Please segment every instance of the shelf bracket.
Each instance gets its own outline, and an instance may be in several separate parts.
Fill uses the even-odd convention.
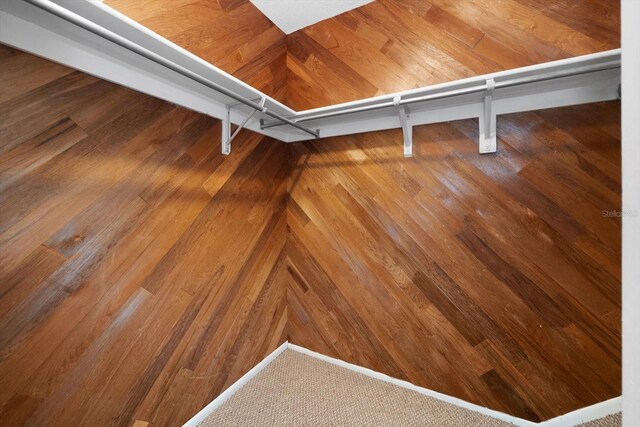
[[[226,105],[226,117],[222,121],[221,151],[223,155],[229,155],[231,151],[231,143],[258,110],[253,110],[241,124],[236,129],[232,135],[231,130],[232,125],[230,116],[232,107],[240,104],[238,103],[234,103]],[[263,108],[263,113],[265,110],[264,105],[265,107],[266,97],[260,97],[260,104]]]
[[[398,108],[400,121],[403,133],[404,157],[412,157],[412,126],[410,123],[410,119],[408,107],[404,105],[401,106],[400,103],[401,98],[397,95],[394,99],[394,105]]]
[[[495,113],[492,109],[492,103],[493,93],[495,86],[495,80],[492,78],[486,80],[486,89],[484,97],[484,116],[479,118],[479,150],[480,154],[493,153],[497,152],[496,123],[496,117]]]

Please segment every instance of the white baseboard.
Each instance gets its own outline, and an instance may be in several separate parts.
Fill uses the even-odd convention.
[[[535,426],[554,427],[570,427],[620,412],[621,408],[621,397],[613,398],[539,423],[533,422],[484,407],[450,396],[418,386],[406,381],[397,379],[381,373],[312,351],[294,344],[288,343],[288,348],[293,350],[324,361],[365,375],[375,379],[381,380],[437,399],[467,409],[505,421],[521,427]]]
[[[267,366],[279,355],[288,348],[288,342],[285,342],[249,371],[234,383],[186,423],[182,427],[195,427],[200,423],[232,396],[243,386]]]
[[[546,427],[555,427],[574,426],[601,418],[617,413],[621,411],[621,396],[619,396],[614,398],[583,408],[574,411],[554,418],[540,423],[538,425]]]
[[[533,422],[484,407],[450,396],[418,386],[406,381],[397,379],[375,371],[315,352],[291,343],[285,342],[256,366],[243,376],[191,419],[182,427],[195,427],[227,400],[245,384],[285,350],[289,349],[350,370],[378,380],[384,381],[409,390],[473,411],[523,427],[541,426],[548,427],[571,427],[616,413],[621,411],[621,397],[613,398],[539,423]]]
[[[473,404],[463,400],[421,387],[415,385],[407,381],[394,378],[382,373],[321,354],[293,344],[289,344],[288,348],[323,361],[348,369],[378,380],[384,381],[403,388],[414,391],[419,393],[460,407],[486,415],[520,426],[538,426],[538,423],[533,422],[522,419],[497,411]]]

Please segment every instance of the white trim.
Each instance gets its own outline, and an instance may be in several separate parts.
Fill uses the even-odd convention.
[[[383,381],[448,403],[522,427],[542,426],[547,427],[570,427],[604,417],[621,411],[621,397],[614,398],[538,423],[526,420],[468,402],[458,398],[417,386],[409,382],[391,377],[382,373],[315,352],[287,341],[280,346],[232,385],[186,423],[182,427],[195,427],[226,401],[250,380],[267,366],[286,349],[292,350],[323,361],[367,376],[374,379]]]
[[[288,348],[292,350],[332,364],[367,376],[371,378],[383,381],[451,404],[479,413],[524,427],[537,426],[538,423],[525,420],[497,411],[484,407],[470,403],[461,399],[421,387],[415,385],[407,381],[401,380],[367,368],[349,363],[339,359],[334,358],[312,351],[294,344],[289,343]]]
[[[287,348],[309,356],[359,373],[375,379],[387,382],[392,384],[448,403],[523,427],[539,426],[550,427],[568,427],[598,419],[621,411],[621,396],[602,402],[538,423],[526,420],[478,405],[444,394],[418,386],[406,381],[394,378],[382,373],[315,352],[289,342]]]
[[[84,15],[92,20],[97,20],[114,26],[120,29],[126,38],[136,40],[155,48],[156,47],[171,60],[186,67],[195,66],[207,77],[215,79],[219,83],[224,83],[227,79],[233,86],[237,85],[241,92],[248,92],[247,97],[252,99],[257,98],[264,98],[269,101],[270,108],[283,115],[295,114],[294,110],[277,100],[272,98],[241,80],[199,57],[187,50],[156,33],[132,19],[109,6],[103,3],[87,2],[79,2],[75,0],[57,0],[56,2],[68,9]],[[236,92],[235,87],[230,88]]]
[[[515,86],[497,88],[493,90],[491,102],[492,115],[500,115],[618,99],[620,79],[620,68],[613,68],[556,78],[552,80],[527,83]],[[527,67],[415,89],[408,95],[402,95],[403,101],[439,93],[465,89],[480,81],[500,78],[504,81],[517,81],[523,78],[570,71],[589,65],[619,62],[620,54],[619,49],[600,53],[540,64],[532,67]],[[485,95],[482,91],[414,103],[410,105],[412,126],[475,118],[479,119],[479,135],[484,135],[484,121]],[[319,128],[321,138],[397,128],[400,127],[396,108],[390,107],[323,118],[305,120],[299,123],[314,129]],[[297,113],[294,120],[299,120],[308,116],[313,117],[311,112],[338,113],[347,108],[364,108],[375,100],[388,100],[388,96],[373,98]],[[298,139],[290,138],[290,142],[311,139],[306,135],[301,135]]]
[[[540,423],[537,425],[548,427],[557,427],[574,426],[608,416],[620,412],[622,408],[621,405],[621,397],[620,396],[583,408],[574,411],[551,419]]]
[[[277,348],[270,354],[218,396],[209,404],[183,425],[183,427],[195,427],[200,423],[238,391],[243,386],[260,372],[285,350],[288,348],[288,342],[285,342]]]
[[[546,72],[554,70],[575,68],[591,63],[606,62],[620,58],[621,48],[604,51],[537,64],[481,75],[474,76],[452,81],[435,84],[430,86],[411,89],[390,94],[380,95],[364,99],[335,104],[327,106],[299,111],[297,113],[300,118],[326,112],[362,106],[391,100],[395,97],[399,96],[403,99],[416,97],[448,90],[453,88],[471,86],[477,83],[482,83],[491,78],[498,81],[519,77],[535,75],[542,71]]]

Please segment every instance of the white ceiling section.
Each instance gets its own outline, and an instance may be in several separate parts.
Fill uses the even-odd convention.
[[[324,20],[338,15],[364,5],[374,0],[250,0],[257,8],[279,28],[286,34],[290,34],[298,30]]]

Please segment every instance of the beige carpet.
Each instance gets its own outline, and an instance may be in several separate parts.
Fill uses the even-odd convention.
[[[622,417],[621,413],[617,413],[612,415],[586,423],[580,425],[580,427],[620,427],[622,424]]]
[[[201,423],[198,427],[229,426],[421,426],[454,427],[507,426],[511,424],[387,383],[311,357],[292,350],[286,350]],[[609,423],[601,424],[588,424],[588,427],[617,427],[621,423],[605,419]]]

